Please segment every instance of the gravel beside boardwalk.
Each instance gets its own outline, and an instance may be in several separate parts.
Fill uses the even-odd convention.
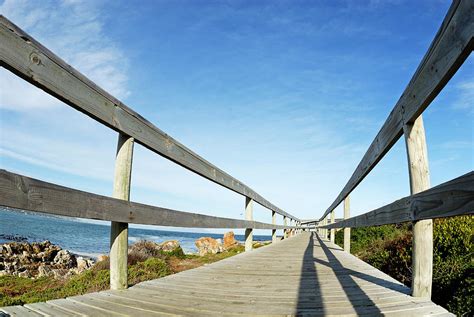
[[[208,316],[213,315],[326,315],[355,315],[424,316],[428,315],[445,316],[454,316],[444,309],[428,300],[411,298],[408,288],[387,275],[342,250],[337,246],[327,241],[322,241],[314,234],[302,233],[296,236],[266,247],[232,257],[216,263],[156,280],[144,282],[124,291],[107,291],[28,305],[11,307],[4,307],[0,309],[14,316],[75,316],[79,315],[100,316],[148,316],[173,315]]]

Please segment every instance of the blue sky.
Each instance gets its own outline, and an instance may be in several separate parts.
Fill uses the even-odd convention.
[[[302,218],[318,218],[331,203],[345,184],[401,94],[429,46],[452,1],[84,1],[44,1],[0,0],[0,12],[72,65],[169,134],[208,160],[248,185],[281,208]],[[0,69],[0,166],[5,169],[67,186],[105,195],[111,195],[116,133],[15,77],[4,69]],[[472,55],[424,114],[433,186],[473,170],[474,63]],[[243,217],[244,198],[204,179],[136,145],[132,185],[132,200],[182,210],[235,218]],[[352,214],[357,215],[410,194],[404,144],[402,139],[351,195]],[[255,220],[269,222],[272,214],[263,207],[255,206]],[[340,206],[336,216],[343,216]]]

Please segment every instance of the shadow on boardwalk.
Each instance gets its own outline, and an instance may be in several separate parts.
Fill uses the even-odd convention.
[[[355,276],[369,282],[399,291],[401,285],[393,283],[353,270],[344,267],[334,254],[332,250],[339,250],[325,245],[317,235],[314,233],[308,237],[308,244],[304,252],[297,306],[296,311],[296,315],[324,315],[328,309],[327,305],[336,306],[335,299],[332,305],[330,299],[327,295],[330,291],[329,289],[323,290],[322,280],[318,276],[316,266],[330,268],[336,277],[338,284],[343,290],[348,302],[350,303],[355,314],[369,314],[380,315],[381,311],[372,300],[359,286],[352,277]],[[327,258],[327,261],[317,257],[315,253],[320,257],[323,255]],[[335,283],[331,283],[331,289],[334,289]],[[342,302],[341,307],[345,306],[346,302]],[[325,295],[325,300],[323,300],[323,292]],[[320,253],[318,249],[324,251]]]

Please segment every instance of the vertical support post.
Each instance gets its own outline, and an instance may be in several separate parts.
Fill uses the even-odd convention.
[[[327,229],[325,229],[327,228],[323,229],[323,236],[324,240],[327,240]],[[323,222],[325,226],[326,224],[327,226],[327,217],[325,217]]]
[[[413,242],[412,265],[412,296],[417,297],[430,298],[432,286],[433,254],[433,228],[432,219],[427,220],[421,220],[413,222]],[[404,126],[404,131],[408,161],[411,195],[415,194],[422,191],[430,188],[430,178],[425,133],[421,114],[413,123],[406,123]]]
[[[349,253],[350,253],[350,249],[351,229],[350,227],[345,227],[344,230],[344,241],[343,246],[345,251]],[[344,219],[348,219],[350,216],[350,199],[348,195],[344,200]]]
[[[114,222],[112,220],[110,235],[110,286],[112,290],[124,289],[128,287],[127,275],[128,255],[128,223]],[[124,134],[119,134],[118,141],[115,165],[114,179],[113,196],[115,198],[126,200],[130,200],[130,191],[133,153],[134,139]]]
[[[283,225],[286,226],[287,226],[287,217],[285,216],[283,216]],[[283,239],[286,239],[287,237],[287,229],[284,229],[283,232]]]
[[[330,229],[330,241],[333,243],[335,243],[335,228],[331,228],[333,229]],[[332,210],[331,213],[331,224],[335,223],[335,210]]]
[[[272,229],[272,243],[278,242],[277,241],[277,233],[276,235],[277,230],[276,229]],[[276,225],[276,212],[272,210],[272,224],[275,225]]]
[[[292,237],[293,235],[293,228],[291,228],[290,231],[289,237]],[[290,226],[293,226],[294,222],[294,220],[290,218]]]
[[[247,228],[245,231],[245,251],[251,251],[253,248],[253,228]],[[253,201],[250,197],[246,197],[245,204],[245,219],[248,220],[253,220]]]

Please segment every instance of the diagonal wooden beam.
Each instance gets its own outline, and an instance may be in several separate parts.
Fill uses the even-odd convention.
[[[321,220],[339,205],[369,173],[393,146],[403,134],[403,127],[405,123],[413,122],[429,105],[452,77],[471,53],[474,46],[474,0],[458,0],[453,2],[442,24],[431,45],[405,90],[371,144],[349,180],[334,201],[319,219]]]
[[[354,228],[390,224],[420,220],[474,214],[474,172],[470,172],[462,176],[427,190],[411,196],[405,197],[392,203],[361,215],[321,227],[327,229],[352,227]]]
[[[0,65],[32,84],[103,124],[119,132],[134,138],[137,143],[205,178],[253,200],[263,206],[282,215],[297,219],[276,206],[243,183],[204,159],[165,133],[150,122],[115,98],[57,56],[3,16],[0,15]]]
[[[71,217],[128,223],[180,227],[203,228],[242,228],[265,229],[287,229],[296,227],[270,224],[260,222],[211,216],[195,213],[180,211],[137,203],[90,193],[42,181],[6,171],[0,169],[0,206],[10,207],[23,210],[40,212],[50,214]]]

